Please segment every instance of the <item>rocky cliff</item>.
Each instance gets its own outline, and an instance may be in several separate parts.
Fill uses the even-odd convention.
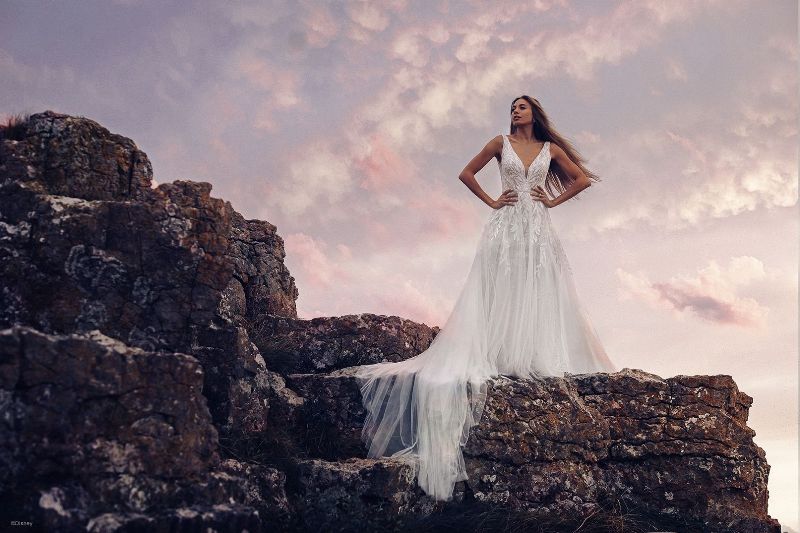
[[[359,436],[364,414],[351,367],[363,363],[402,360],[425,350],[439,330],[398,317],[368,314],[300,319],[296,315],[297,287],[285,266],[283,241],[269,222],[244,219],[229,203],[211,196],[211,184],[179,180],[153,188],[151,163],[130,139],[113,134],[92,120],[46,111],[0,131],[0,495],[2,520],[28,522],[39,530],[130,531],[435,530],[440,521],[465,531],[515,530],[540,531],[631,531],[776,532],[779,524],[767,515],[769,465],[746,423],[751,399],[727,376],[677,376],[667,379],[629,368],[614,374],[588,374],[534,381],[500,377],[492,379],[486,409],[465,450],[470,481],[459,483],[452,503],[433,502],[416,487],[411,466],[399,460],[367,460]]]

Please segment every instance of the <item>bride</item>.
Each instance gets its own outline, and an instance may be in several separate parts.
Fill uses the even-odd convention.
[[[487,379],[498,374],[533,379],[567,373],[616,372],[576,294],[570,267],[547,212],[590,186],[590,179],[600,180],[584,167],[574,148],[550,124],[547,116],[537,100],[525,95],[512,100],[510,135],[497,135],[470,161],[458,177],[476,196],[493,209],[485,224],[469,274],[447,321],[425,352],[400,362],[358,366],[356,374],[367,415],[362,434],[370,458],[387,456],[411,459],[416,467],[418,485],[436,500],[450,500],[455,482],[468,479],[461,447],[466,443],[470,428],[479,421],[485,403]],[[474,176],[493,158],[498,160],[503,192],[495,201],[483,191]],[[544,191],[545,184],[552,196],[551,185],[562,193],[551,200]]]

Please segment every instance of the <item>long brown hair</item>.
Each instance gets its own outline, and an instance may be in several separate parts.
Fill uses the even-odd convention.
[[[512,99],[512,113],[514,103],[520,99],[526,100],[531,107],[533,118],[533,134],[535,138],[544,141],[549,141],[556,144],[564,150],[569,158],[582,170],[591,181],[597,182],[602,181],[599,177],[584,166],[584,159],[572,144],[550,125],[549,119],[537,100],[527,95],[523,95]],[[551,162],[546,178],[545,185],[548,193],[553,197],[560,195],[574,180],[555,162]],[[510,134],[514,134],[517,128],[511,119]],[[577,195],[570,199],[579,199],[579,195]],[[552,190],[554,186],[556,193]]]

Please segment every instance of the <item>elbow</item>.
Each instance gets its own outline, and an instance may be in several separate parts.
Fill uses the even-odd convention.
[[[591,186],[591,181],[588,175],[582,171],[571,176],[572,180],[572,185],[577,192],[580,192],[587,189]]]

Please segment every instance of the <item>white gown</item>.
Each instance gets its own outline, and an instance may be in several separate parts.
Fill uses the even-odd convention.
[[[406,361],[359,366],[356,373],[367,415],[362,434],[370,458],[389,456],[409,459],[416,466],[417,482],[426,493],[438,500],[451,500],[455,482],[468,479],[461,448],[465,444],[471,427],[478,422],[484,407],[487,377],[499,375],[534,378],[572,373],[613,372],[617,370],[607,356],[592,325],[577,296],[567,258],[551,224],[548,208],[529,194],[532,187],[544,184],[551,160],[550,145],[547,141],[527,171],[505,135],[499,165],[503,190],[513,189],[518,192],[517,202],[492,211],[485,224],[469,274],[446,323],[425,351]]]

